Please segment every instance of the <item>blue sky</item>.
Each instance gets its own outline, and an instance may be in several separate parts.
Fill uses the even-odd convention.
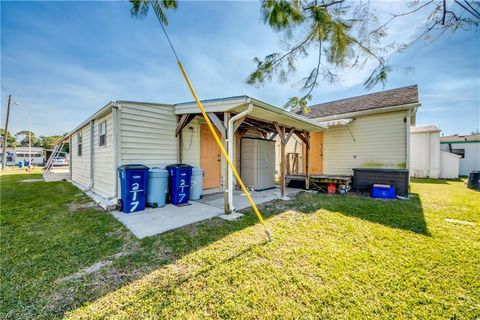
[[[153,13],[142,20],[132,18],[129,13],[130,4],[126,1],[94,2],[9,2],[1,1],[1,34],[2,128],[5,118],[6,92],[11,93],[20,106],[13,106],[10,128],[13,133],[28,128],[28,112],[32,113],[32,131],[40,135],[60,134],[70,130],[111,100],[130,100],[172,103],[192,100]],[[289,97],[299,94],[297,82],[305,76],[314,61],[310,59],[304,61],[290,83],[282,84],[275,81],[258,88],[247,85],[244,80],[253,69],[252,59],[256,56],[260,57],[279,49],[281,37],[263,24],[258,2],[180,2],[178,10],[170,13],[169,33],[199,95],[202,99],[247,94],[278,106],[283,105]],[[418,84],[422,106],[417,117],[417,124],[437,124],[445,134],[468,133],[480,127],[480,40],[478,32],[459,32],[447,35],[428,46],[419,43],[404,53],[392,56],[391,63],[400,68],[391,74],[385,89]],[[314,91],[312,103],[326,102],[369,92],[362,85],[372,65],[368,65],[363,69],[342,70],[342,82],[334,85],[324,83]],[[407,41],[419,31],[414,27],[425,17],[420,15],[407,18],[395,24],[390,30],[389,39]],[[374,2],[375,7],[383,14],[400,12],[404,5],[400,2]],[[383,90],[382,86],[376,86],[370,92]]]

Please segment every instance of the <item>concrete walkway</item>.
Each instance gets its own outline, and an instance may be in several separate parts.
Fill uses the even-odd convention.
[[[136,237],[140,239],[162,233],[198,222],[212,218],[224,214],[223,210],[218,208],[213,207],[191,200],[190,205],[179,207],[169,204],[164,207],[158,208],[147,208],[143,211],[130,213],[125,213],[116,211],[112,212],[113,216],[125,225]]]
[[[161,208],[148,208],[143,211],[126,214],[118,211],[112,212],[112,215],[122,223],[139,239],[159,234],[198,222],[213,218],[224,214],[224,193],[217,193],[204,196],[201,200],[195,201],[190,201],[188,206],[179,207],[169,204]],[[277,188],[274,189],[256,192],[252,192],[251,195],[256,204],[265,203],[280,198],[280,190]],[[248,200],[242,191],[234,191],[234,204],[236,211],[250,207]],[[287,188],[286,194],[291,196],[301,191],[301,189],[293,189]]]

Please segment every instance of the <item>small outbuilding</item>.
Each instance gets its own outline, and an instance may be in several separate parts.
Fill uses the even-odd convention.
[[[471,135],[458,135],[444,136],[440,138],[441,149],[447,152],[454,153],[460,157],[459,172],[460,176],[468,176],[470,172],[475,171],[480,171],[480,134],[473,134]]]
[[[425,126],[414,126],[410,128],[411,135],[410,140],[410,176],[420,178],[432,178],[453,179],[458,178],[459,172],[459,155],[440,149],[440,134],[441,130],[436,126],[432,125],[427,125]]]

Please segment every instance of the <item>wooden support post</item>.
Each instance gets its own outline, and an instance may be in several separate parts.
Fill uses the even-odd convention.
[[[308,132],[304,132],[306,143],[307,141],[305,148],[306,152],[305,157],[305,186],[308,191],[310,188],[310,180],[309,163],[310,159],[309,155],[310,147],[310,133]]]
[[[276,129],[280,139],[280,146],[281,150],[280,155],[281,159],[280,160],[280,181],[281,197],[283,198],[285,195],[285,163],[286,165],[285,152],[286,141],[285,136],[285,128],[280,126],[276,123],[274,123]]]
[[[184,117],[185,115],[181,116],[183,117],[177,116],[177,121],[178,125],[176,133],[177,151],[177,163],[182,163],[183,159],[182,150],[182,135],[183,127],[185,126],[186,118]],[[183,126],[181,129],[180,127],[183,125]]]

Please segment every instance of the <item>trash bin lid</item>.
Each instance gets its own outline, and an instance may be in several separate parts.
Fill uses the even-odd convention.
[[[177,168],[192,168],[192,166],[185,164],[172,164],[167,166],[166,165],[166,169]]]
[[[168,171],[162,168],[156,167],[154,167],[149,170],[149,176],[150,178],[157,177],[168,177]]]
[[[203,170],[199,167],[192,167],[192,174],[203,174]]]
[[[129,164],[127,165],[123,165],[118,168],[120,170],[148,170],[149,168],[149,167],[139,164]]]

